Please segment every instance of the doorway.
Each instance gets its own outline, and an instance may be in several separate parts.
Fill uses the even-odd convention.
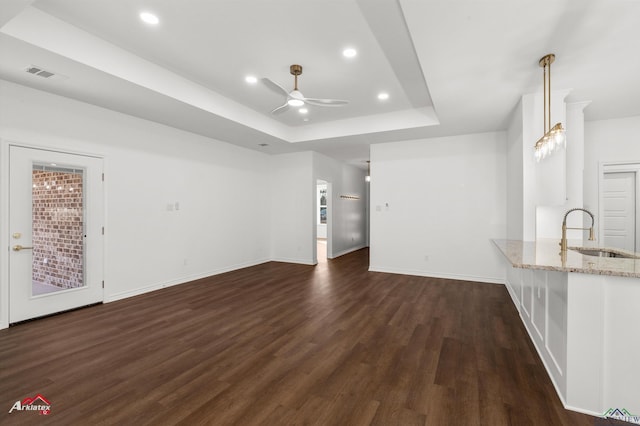
[[[315,231],[316,238],[314,243],[316,246],[316,258],[318,263],[326,263],[331,251],[331,233],[330,218],[331,214],[330,207],[330,183],[323,180],[317,180],[316,191],[316,207],[315,211],[316,221]]]
[[[94,157],[11,145],[9,149],[9,266],[9,322],[13,323],[100,302],[103,298],[102,266],[103,262],[103,204],[102,159]]]

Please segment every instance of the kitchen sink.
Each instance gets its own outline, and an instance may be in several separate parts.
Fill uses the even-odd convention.
[[[591,248],[570,248],[570,250],[576,251],[584,255],[600,257],[619,258],[638,259],[640,257],[629,254],[622,253],[605,249]]]

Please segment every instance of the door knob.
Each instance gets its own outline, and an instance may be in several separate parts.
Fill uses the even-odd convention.
[[[33,249],[33,247],[27,247],[20,245],[14,245],[12,249],[17,252],[22,250],[29,249]]]

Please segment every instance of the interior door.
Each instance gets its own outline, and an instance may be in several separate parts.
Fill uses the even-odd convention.
[[[10,232],[9,281],[10,303],[9,310],[10,324],[103,301],[102,275],[103,255],[102,228],[103,214],[102,159],[93,157],[14,146],[10,146],[9,222]]]
[[[604,240],[605,246],[615,248],[620,248],[635,252],[636,250],[636,172],[618,172],[612,173],[608,172],[604,174],[603,186],[604,218]]]

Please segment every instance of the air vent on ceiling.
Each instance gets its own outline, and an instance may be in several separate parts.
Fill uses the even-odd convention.
[[[54,81],[58,82],[63,81],[68,79],[68,77],[62,74],[54,72],[50,70],[46,70],[39,66],[34,65],[30,65],[23,70],[32,75],[40,77],[49,81]]]
[[[35,66],[32,65],[27,68],[26,71],[27,72],[31,74],[39,76],[45,78],[49,78],[55,75],[53,72],[47,71],[42,69],[42,68]]]

